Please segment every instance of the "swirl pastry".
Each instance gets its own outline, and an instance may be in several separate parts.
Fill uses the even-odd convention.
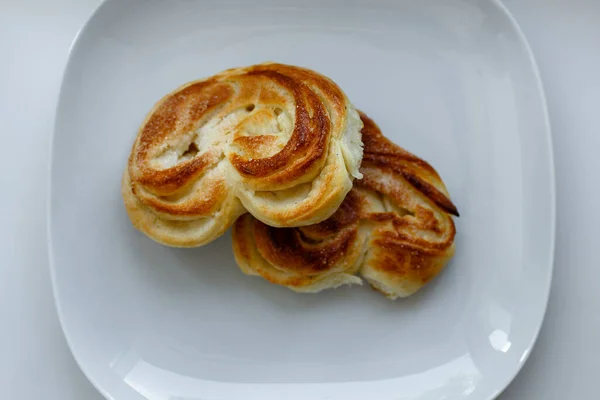
[[[357,112],[339,87],[329,79],[311,70],[282,64],[267,63],[248,67],[227,70],[212,77],[186,84],[161,99],[149,113],[138,132],[122,182],[122,192],[126,208],[133,225],[156,241],[172,246],[189,247],[202,245],[220,236],[239,216],[247,211],[266,224],[278,227],[303,226],[321,222],[333,214],[352,187],[352,180],[360,175],[359,168],[362,155],[361,129],[362,123]]]
[[[439,176],[429,164],[394,144],[384,137],[374,122],[362,113],[364,152],[361,168],[363,179],[354,181],[354,187],[335,214],[327,220],[311,226],[292,228],[272,228],[248,215],[243,215],[235,222],[233,230],[233,246],[236,259],[242,271],[247,274],[261,276],[271,282],[286,286],[298,292],[314,292],[344,284],[362,283],[359,274],[374,288],[392,299],[411,295],[438,274],[454,253],[455,227],[451,215],[459,216]]]

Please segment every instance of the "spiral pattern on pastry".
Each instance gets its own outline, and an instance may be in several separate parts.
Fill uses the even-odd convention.
[[[329,219],[313,226],[283,229],[270,227],[248,215],[242,216],[233,226],[233,247],[237,262],[244,273],[261,276],[273,283],[283,285],[300,292],[314,292],[344,284],[361,283],[356,273],[369,282],[371,286],[392,299],[411,295],[438,274],[454,254],[455,226],[451,215],[459,216],[439,175],[428,163],[399,147],[383,136],[375,123],[362,113],[364,152],[361,168],[363,179],[354,181],[354,187],[335,214]]]
[[[360,132],[362,122],[343,91],[331,80],[311,70],[282,64],[267,63],[228,70],[209,78],[186,84],[161,99],[150,112],[143,123],[133,146],[123,180],[122,191],[127,211],[134,226],[154,239],[167,245],[187,247],[203,245],[221,235],[239,216],[247,211],[260,220],[272,226],[282,227],[310,225],[326,219],[335,212],[352,186],[352,179],[360,176],[359,169],[362,152]]]

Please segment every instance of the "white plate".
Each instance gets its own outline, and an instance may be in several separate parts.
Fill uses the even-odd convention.
[[[554,193],[550,135],[543,95],[533,58],[517,25],[502,5],[496,1],[454,0],[353,2],[331,1],[129,1],[108,1],[96,11],[75,42],[65,75],[57,115],[51,176],[50,249],[54,287],[60,317],[68,342],[80,367],[101,392],[111,399],[195,400],[344,399],[491,399],[516,375],[531,350],[543,318],[551,281],[554,229]],[[366,288],[345,288],[316,295],[302,295],[241,274],[234,263],[228,234],[209,246],[185,251],[160,246],[131,228],[120,197],[120,178],[138,126],[155,101],[184,82],[212,74],[229,67],[252,64],[269,60],[311,67],[335,79],[357,106],[375,119],[388,137],[432,163],[442,175],[462,215],[457,221],[456,256],[442,275],[412,298],[393,302]]]

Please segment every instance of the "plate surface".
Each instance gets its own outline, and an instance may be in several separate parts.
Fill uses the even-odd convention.
[[[107,1],[95,12],[75,42],[64,77],[53,145],[49,217],[50,255],[54,289],[61,322],[73,354],[87,376],[106,397],[119,400],[378,399],[491,399],[511,381],[528,356],[542,322],[551,281],[554,231],[554,190],[550,135],[543,95],[533,59],[521,32],[502,5],[494,1],[456,0],[346,2],[338,1],[129,1]],[[155,101],[182,83],[234,67],[268,60],[310,67],[336,80],[356,106],[370,115],[393,141],[429,161],[441,174],[459,211],[456,256],[439,277],[413,297],[392,302],[365,287],[344,288],[305,296],[241,274],[233,261],[229,233],[206,247],[183,250],[160,246],[133,229],[120,198],[120,180],[137,128]]]

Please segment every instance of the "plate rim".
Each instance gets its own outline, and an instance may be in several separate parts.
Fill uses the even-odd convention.
[[[504,392],[520,372],[528,360],[536,343],[544,323],[551,291],[554,272],[556,240],[556,179],[554,153],[554,146],[546,96],[537,61],[525,34],[516,19],[502,0],[486,0],[492,5],[505,17],[512,28],[524,50],[530,69],[533,75],[533,84],[539,97],[547,147],[546,157],[549,190],[551,195],[549,199],[550,229],[550,241],[546,257],[549,261],[547,279],[544,283],[545,291],[545,296],[540,320],[526,347],[523,358],[505,379],[498,389],[488,397],[481,400],[494,400]],[[52,234],[52,195],[55,145],[59,111],[63,100],[66,78],[73,62],[75,50],[79,48],[83,34],[87,31],[91,22],[102,8],[109,4],[111,0],[101,0],[85,20],[72,40],[61,78],[54,115],[53,128],[50,135],[49,155],[47,163],[47,173],[46,202],[45,206],[48,261],[53,299],[62,333],[75,362],[86,378],[103,397],[110,400],[120,400],[115,397],[84,367],[79,355],[74,349],[62,309],[58,287],[54,258]]]

